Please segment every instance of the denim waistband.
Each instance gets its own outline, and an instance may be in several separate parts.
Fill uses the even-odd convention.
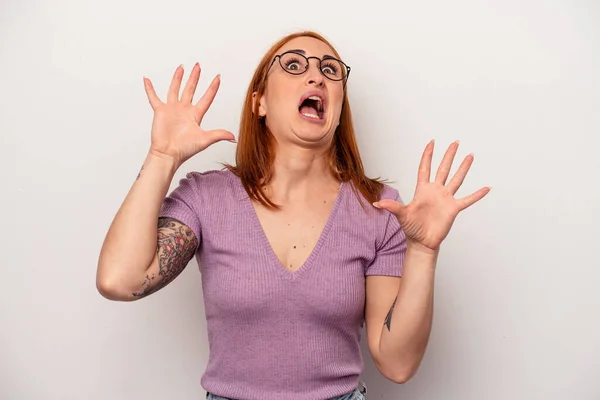
[[[365,400],[367,392],[367,386],[363,381],[359,381],[359,384],[357,388],[351,392],[340,396],[329,399],[327,400]],[[229,398],[218,396],[211,393],[207,391],[206,398],[208,400],[237,400]]]

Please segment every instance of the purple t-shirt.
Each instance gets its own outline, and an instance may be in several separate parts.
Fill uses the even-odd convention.
[[[364,317],[366,275],[401,276],[407,240],[397,220],[390,212],[373,208],[361,195],[366,211],[361,207],[350,182],[343,183],[324,229],[314,249],[304,264],[295,272],[288,271],[280,263],[266,238],[250,199],[238,178],[230,171],[189,172],[164,201],[159,215],[176,219],[190,227],[201,242],[195,256],[201,272],[210,353],[207,368],[201,379],[202,387],[215,395],[246,400],[276,400],[287,399],[304,400],[327,399],[351,392],[358,385],[363,366],[360,343]],[[386,185],[381,197],[401,201],[397,190]]]

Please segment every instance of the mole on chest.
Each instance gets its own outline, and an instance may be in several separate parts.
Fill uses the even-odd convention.
[[[274,224],[265,228],[265,232],[269,242],[275,254],[283,266],[290,271],[297,271],[304,263],[308,258],[316,245],[326,224],[326,218],[324,219],[292,222],[280,224]]]
[[[317,244],[322,234],[328,219],[331,207],[320,207],[316,210],[305,210],[295,213],[289,213],[266,210],[262,210],[258,214],[261,225],[268,242],[280,263],[287,270],[293,272],[297,271],[307,260]]]
[[[291,272],[299,270],[310,257],[320,240],[333,210],[338,192],[323,193],[321,198],[313,201],[293,204],[283,204],[279,210],[268,209],[255,202],[254,206],[259,223],[267,240],[267,245],[279,261],[282,267]]]

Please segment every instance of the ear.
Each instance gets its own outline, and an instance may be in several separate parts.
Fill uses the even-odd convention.
[[[253,100],[253,110],[255,109],[256,105],[256,104],[257,99],[259,102],[258,109],[258,116],[261,118],[266,116],[266,108],[264,105],[264,96],[263,96],[258,100],[257,97],[257,92],[253,92],[252,98]]]

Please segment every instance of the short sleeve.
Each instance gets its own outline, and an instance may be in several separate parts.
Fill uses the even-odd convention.
[[[365,271],[365,275],[374,275],[395,276],[400,277],[402,274],[407,244],[406,237],[397,219],[392,213],[385,211],[387,214],[387,220],[382,230],[382,239],[379,240],[375,257],[372,262]],[[401,202],[401,198],[397,195],[395,200]]]
[[[199,242],[201,241],[201,225],[197,209],[198,205],[197,186],[197,182],[193,173],[188,173],[185,178],[180,179],[178,186],[164,199],[159,213],[159,217],[167,217],[175,219],[189,227],[194,233]]]

